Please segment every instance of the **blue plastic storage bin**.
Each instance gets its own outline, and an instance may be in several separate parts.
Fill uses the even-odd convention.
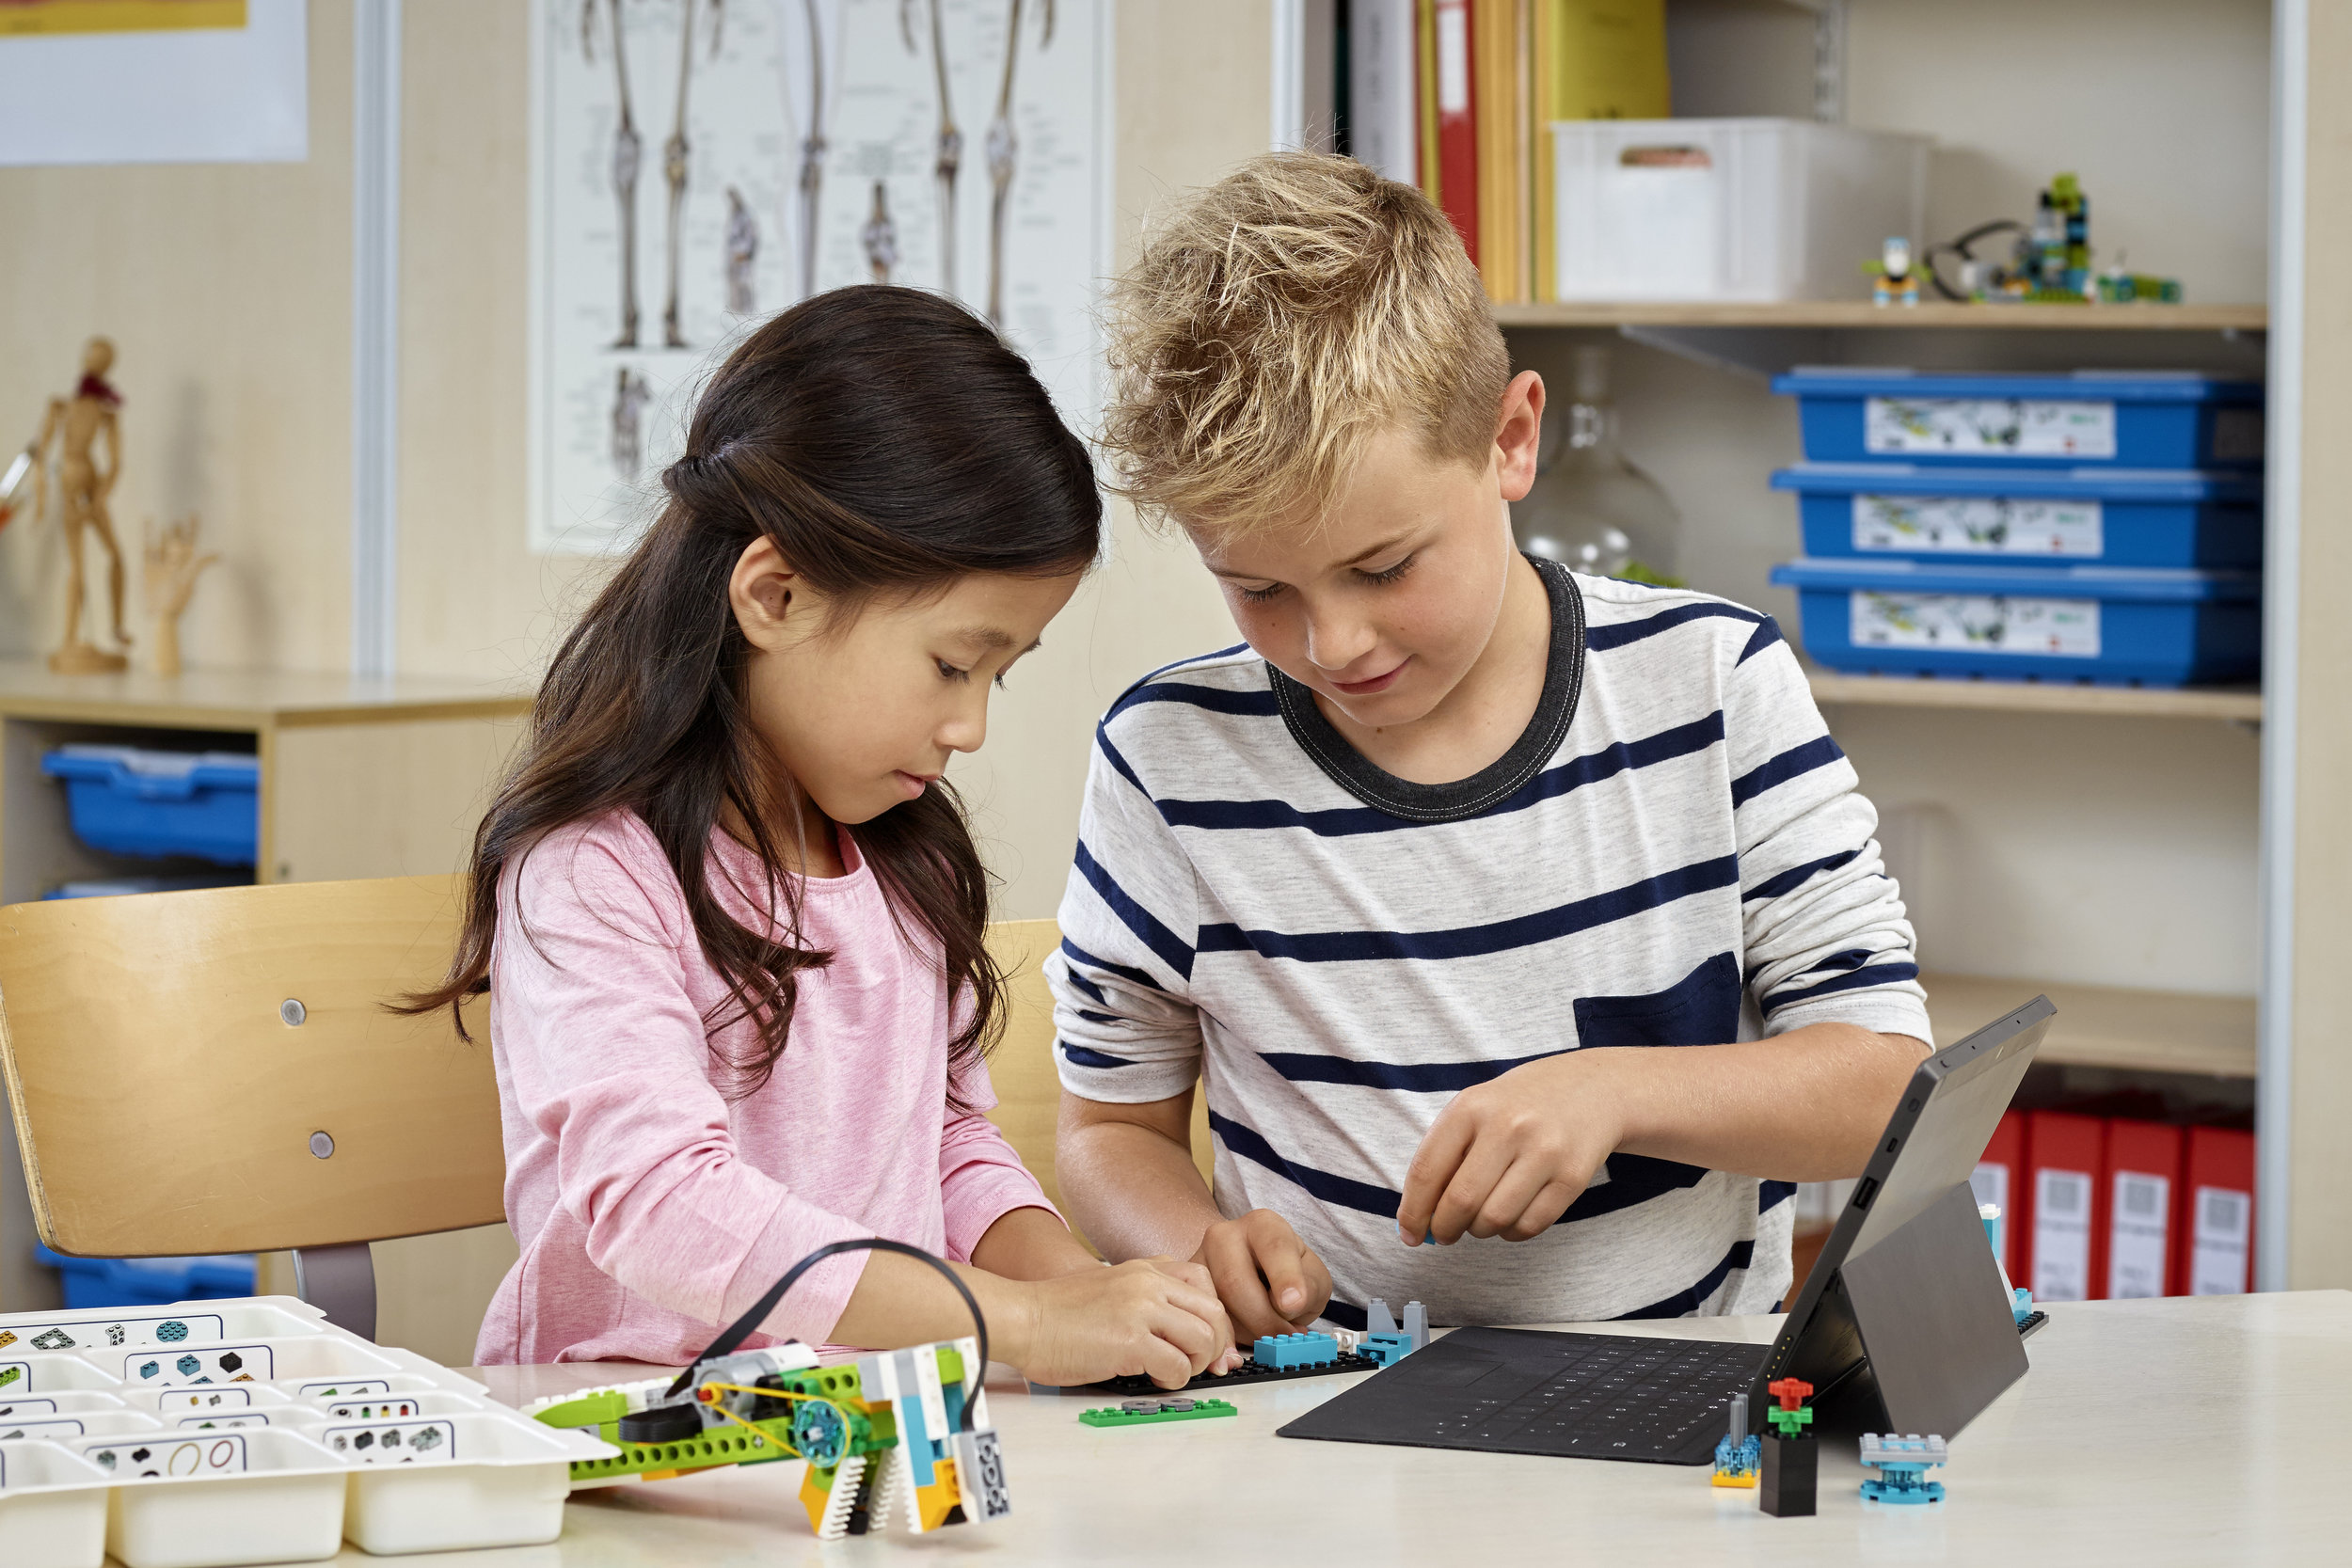
[[[257,1269],[252,1255],[115,1259],[70,1258],[35,1243],[36,1261],[60,1271],[67,1310],[165,1305],[184,1300],[222,1299],[254,1295]]]
[[[151,858],[194,857],[227,865],[253,865],[258,854],[258,757],[226,752],[185,753],[106,746],[69,745],[45,754],[42,771],[66,783],[73,831],[89,847],[120,854]]]
[[[2166,571],[2140,568],[1953,565],[1888,561],[1807,559],[1776,566],[1770,580],[1798,591],[1803,644],[1811,657],[1834,670],[1854,673],[1970,675],[2166,687],[2251,678],[2258,673],[2261,634],[2260,578],[2252,573]]]
[[[1925,373],[1908,370],[1858,368],[1800,369],[1773,379],[1773,390],[1798,397],[1804,458],[1811,462],[1906,461],[1915,463],[2068,467],[2095,464],[2141,468],[2258,468],[2264,460],[2263,388],[2258,381],[2223,381],[2187,372]]]
[[[2019,565],[2030,562],[2238,570],[2260,566],[2263,548],[2262,482],[2243,472],[2089,467],[2024,470],[1924,467],[1911,463],[1807,464],[1775,471],[1772,486],[1797,495],[1805,555],[1815,559],[1854,558]]]

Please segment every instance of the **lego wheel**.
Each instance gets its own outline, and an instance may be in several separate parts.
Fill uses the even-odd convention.
[[[841,1461],[847,1449],[848,1432],[840,1414],[830,1405],[813,1402],[796,1402],[791,1425],[791,1434],[794,1448],[816,1468],[830,1468]]]

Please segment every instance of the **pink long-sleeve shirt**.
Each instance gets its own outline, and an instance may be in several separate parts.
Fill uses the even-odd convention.
[[[482,1365],[616,1359],[684,1364],[807,1252],[833,1241],[878,1234],[964,1261],[993,1223],[1014,1208],[1052,1206],[982,1111],[995,1103],[984,1067],[976,1063],[958,1079],[970,1114],[949,1108],[947,1043],[959,1020],[934,954],[903,933],[848,832],[840,834],[846,875],[802,880],[802,944],[833,953],[829,966],[802,973],[787,1048],[765,1086],[732,1103],[722,1093],[731,1076],[711,1051],[739,1059],[753,1045],[750,1025],[735,1021],[707,1037],[703,1019],[724,1014],[725,985],[701,952],[676,879],[652,834],[634,814],[616,813],[553,832],[501,877],[491,974],[491,1026],[507,1161],[506,1211],[522,1254],[492,1301],[475,1354]],[[805,1275],[750,1345],[788,1338],[825,1342],[869,1256],[851,1252]],[[722,832],[712,835],[709,882],[737,919],[750,926],[766,905],[757,857]]]

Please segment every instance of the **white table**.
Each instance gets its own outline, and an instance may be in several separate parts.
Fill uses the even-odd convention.
[[[2105,1563],[2346,1561],[2352,1555],[2341,1506],[2352,1437],[2352,1291],[2313,1291],[2265,1296],[2060,1305],[2027,1346],[2034,1370],[1953,1440],[1947,1502],[1919,1508],[1863,1505],[1853,1448],[1829,1440],[1820,1457],[1820,1515],[1782,1521],[1759,1513],[1754,1492],[1713,1489],[1708,1469],[1286,1440],[1273,1430],[1355,1381],[1312,1378],[1235,1391],[1236,1418],[1097,1431],[1075,1418],[1096,1398],[1031,1396],[1004,1368],[992,1369],[991,1409],[1003,1441],[1015,1513],[1003,1524],[818,1544],[795,1497],[802,1467],[790,1462],[578,1495],[560,1544],[450,1559],[469,1568],[722,1568],[903,1560],[1033,1565],[1136,1563],[1227,1568],[1263,1563],[1291,1568],[1502,1568],[1505,1564],[1947,1562],[2040,1568]],[[611,1365],[478,1369],[494,1395],[513,1402],[633,1375]],[[1565,1327],[1765,1342],[1779,1320],[1757,1317]]]

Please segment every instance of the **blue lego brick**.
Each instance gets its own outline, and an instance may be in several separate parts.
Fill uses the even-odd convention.
[[[1944,1500],[1946,1489],[1942,1483],[1931,1481],[1866,1481],[1860,1483],[1860,1493],[1865,1499],[1884,1504],[1902,1505],[1922,1505]]]
[[[1252,1358],[1259,1364],[1279,1370],[1328,1364],[1337,1361],[1340,1352],[1336,1338],[1318,1331],[1262,1337],[1256,1341]]]
[[[1359,1342],[1359,1354],[1379,1363],[1384,1368],[1393,1365],[1413,1350],[1409,1337],[1402,1332],[1367,1334]]]

